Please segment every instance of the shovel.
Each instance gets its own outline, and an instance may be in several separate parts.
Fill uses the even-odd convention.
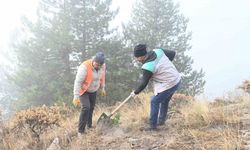
[[[99,117],[97,121],[97,125],[101,125],[99,124],[103,125],[106,124],[107,125],[111,125],[112,123],[111,117],[113,116],[115,112],[117,112],[129,99],[133,96],[129,95],[116,109],[111,112],[111,114],[107,115],[106,113],[102,113],[100,117]]]

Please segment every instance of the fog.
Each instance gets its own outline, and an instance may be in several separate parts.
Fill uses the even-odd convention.
[[[180,11],[185,17],[189,18],[188,30],[192,32],[192,39],[190,43],[192,47],[188,54],[193,58],[194,62],[193,67],[198,70],[202,68],[205,72],[205,78],[206,82],[205,89],[203,96],[209,99],[219,96],[223,96],[228,92],[233,90],[244,80],[250,78],[250,69],[248,69],[250,64],[249,54],[250,45],[249,47],[250,31],[250,15],[249,11],[250,7],[250,1],[246,0],[231,1],[223,0],[202,0],[204,1],[196,0],[175,0],[174,2],[180,4]],[[5,56],[9,49],[8,45],[10,41],[9,41],[15,30],[20,24],[20,18],[23,14],[34,20],[36,13],[37,1],[33,0],[17,1],[19,0],[10,0],[8,1],[0,1],[0,17],[1,21],[0,28],[0,64],[4,64],[8,63],[11,64]],[[114,0],[114,6],[120,6],[120,13],[117,17],[115,22],[119,27],[122,22],[126,22],[129,18],[129,16],[134,0],[120,1]]]

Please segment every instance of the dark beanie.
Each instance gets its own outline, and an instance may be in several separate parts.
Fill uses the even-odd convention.
[[[94,61],[98,63],[99,64],[104,64],[105,59],[104,54],[103,52],[97,52],[95,56],[94,57]]]
[[[138,44],[140,45],[136,45],[134,48],[134,56],[136,57],[145,56],[147,53],[146,48],[146,44]]]

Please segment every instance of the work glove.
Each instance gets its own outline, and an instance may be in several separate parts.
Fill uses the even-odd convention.
[[[101,96],[104,96],[102,97],[106,96],[106,92],[105,89],[102,89],[101,94]]]
[[[135,97],[136,94],[135,94],[133,90],[130,95],[131,97]]]
[[[75,107],[80,107],[80,101],[79,97],[74,97],[74,98],[72,102]]]

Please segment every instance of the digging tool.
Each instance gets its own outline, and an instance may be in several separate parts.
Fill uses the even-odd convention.
[[[97,125],[102,124],[103,125],[104,124],[108,124],[112,123],[111,117],[113,116],[115,112],[116,112],[129,100],[132,96],[133,95],[129,95],[116,109],[111,112],[111,114],[107,115],[106,113],[102,113],[100,117],[99,117],[97,121]]]

